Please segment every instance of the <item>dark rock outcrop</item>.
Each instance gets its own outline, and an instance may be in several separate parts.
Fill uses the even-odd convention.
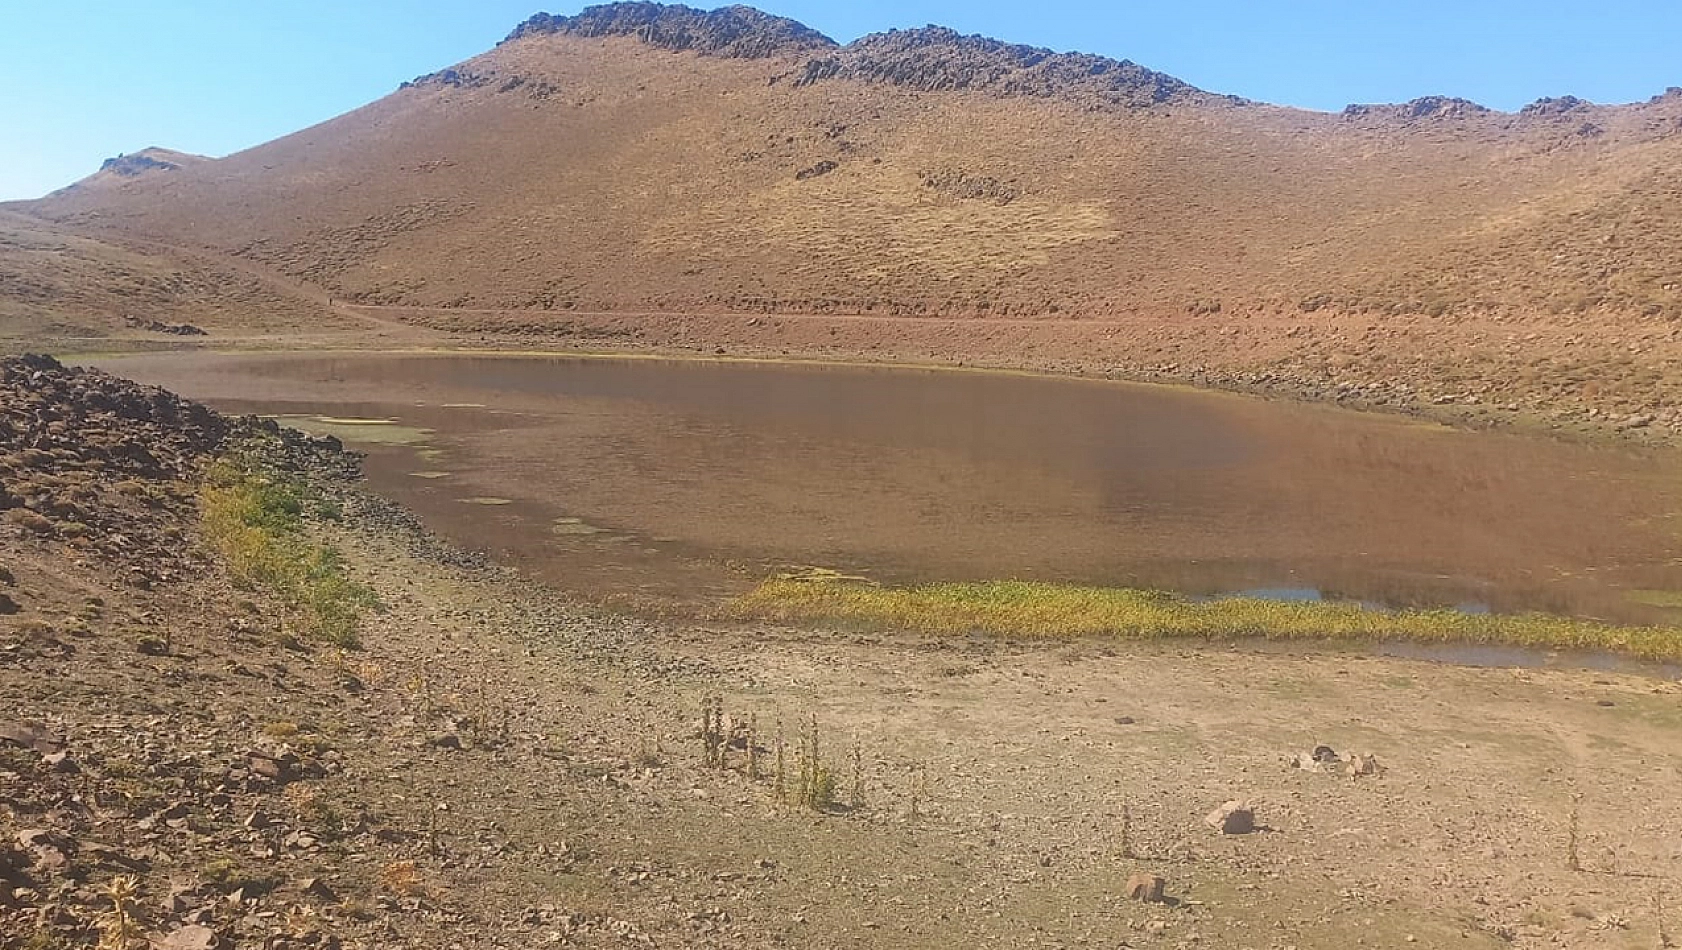
[[[1562,97],[1544,97],[1523,107],[1518,114],[1528,117],[1557,116],[1580,111],[1592,107],[1593,103],[1574,96],[1567,95]]]
[[[576,16],[568,17],[539,13],[522,24],[507,38],[511,41],[535,35],[562,34],[584,37],[629,36],[660,48],[727,58],[753,59],[835,48],[835,41],[793,20],[777,17],[746,6],[730,6],[707,12],[686,6],[643,2],[624,2],[587,7]]]
[[[1459,119],[1493,114],[1494,110],[1475,102],[1466,99],[1442,96],[1425,96],[1399,104],[1351,104],[1344,109],[1342,114],[1347,119],[1362,119],[1385,118],[1412,121],[1439,119]]]
[[[731,6],[708,12],[684,6],[644,2],[626,2],[589,7],[573,18],[540,13],[519,26],[505,42],[554,33],[581,37],[626,36],[663,49],[729,58],[811,56],[791,77],[798,88],[838,78],[886,84],[922,91],[980,91],[1002,96],[1075,99],[1092,105],[1136,108],[1190,102],[1243,102],[1240,98],[1211,95],[1177,79],[1130,62],[1082,53],[1065,53],[968,35],[938,26],[870,35],[842,48],[826,36],[799,23],[744,6]],[[419,81],[448,82],[443,73]]]
[[[161,158],[155,153],[149,150],[138,153],[122,154],[104,161],[99,170],[124,177],[134,177],[149,171],[171,171],[180,169],[182,165],[177,162]]]
[[[794,83],[801,87],[837,78],[887,84],[922,91],[979,91],[1004,96],[1082,99],[1104,105],[1139,107],[1176,103],[1243,100],[1209,94],[1175,78],[1126,61],[1081,53],[1061,53],[1030,46],[1009,44],[981,36],[965,36],[947,28],[932,26],[923,29],[894,31],[867,36],[831,54],[809,60]]]
[[[196,522],[195,479],[207,463],[233,441],[256,435],[272,436],[285,450],[340,455],[337,440],[317,440],[254,417],[233,419],[166,391],[95,370],[67,367],[47,356],[0,357],[0,532],[21,537],[63,542],[107,560],[134,565],[130,580],[143,588],[180,574],[193,563],[190,547],[181,543],[183,526]],[[343,456],[346,465],[354,466],[354,457]]]

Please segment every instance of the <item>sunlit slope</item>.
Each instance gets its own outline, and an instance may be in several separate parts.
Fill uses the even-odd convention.
[[[335,324],[323,302],[263,275],[258,269],[211,255],[189,253],[154,244],[91,237],[27,215],[0,210],[0,350],[72,345],[71,341],[147,334],[146,326],[188,324],[212,334],[294,331]]]
[[[749,56],[664,44],[602,28],[608,35],[534,31],[345,116],[243,153],[93,190],[65,191],[30,208],[71,225],[194,240],[264,263],[360,302],[440,306],[601,310],[717,309],[1103,318],[1116,313],[1360,312],[1452,318],[1461,314],[1682,314],[1682,93],[1615,109],[1560,100],[1511,116],[1444,99],[1325,115],[1241,102],[1149,74],[1117,96],[1069,71],[977,72],[997,51],[940,31],[894,34],[838,49],[808,40],[773,43]]]

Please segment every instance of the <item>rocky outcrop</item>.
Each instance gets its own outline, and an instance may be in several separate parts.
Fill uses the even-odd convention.
[[[1084,99],[1098,104],[1131,107],[1222,100],[1237,103],[1243,100],[1209,94],[1175,78],[1126,61],[1081,53],[1059,53],[1031,46],[1010,44],[980,36],[966,36],[947,28],[931,26],[923,29],[893,31],[867,36],[831,54],[809,60],[794,82],[802,87],[837,78],[887,84],[922,91],[979,91],[1004,96]]]
[[[149,171],[171,171],[180,169],[182,165],[178,162],[161,157],[156,150],[148,150],[131,154],[120,154],[103,162],[99,171],[125,177],[134,177]]]
[[[1519,115],[1529,117],[1558,116],[1581,111],[1593,107],[1593,103],[1575,96],[1568,95],[1560,97],[1545,97],[1532,102],[1521,109]]]
[[[66,367],[46,355],[0,358],[0,534],[65,544],[106,561],[132,565],[128,579],[141,588],[180,575],[191,559],[181,541],[181,526],[196,521],[193,479],[208,460],[235,439],[262,431],[298,443],[316,441],[256,418],[232,419],[171,393],[94,370]]]
[[[1491,115],[1494,110],[1467,99],[1442,96],[1425,96],[1399,104],[1351,104],[1344,109],[1342,114],[1347,119],[1355,120],[1384,118],[1411,121],[1442,119],[1458,119]]]
[[[537,14],[515,29],[507,41],[533,36],[561,34],[583,37],[629,36],[663,49],[692,52],[724,58],[753,59],[835,48],[835,41],[793,20],[777,17],[746,6],[730,6],[708,12],[681,5],[667,5],[649,2],[628,2],[593,6],[572,17]]]
[[[980,91],[997,95],[1080,99],[1095,105],[1137,107],[1177,103],[1243,100],[1209,94],[1177,79],[1130,62],[1082,53],[1064,53],[964,34],[939,26],[874,34],[841,48],[826,36],[799,23],[740,5],[707,12],[680,5],[634,2],[589,7],[573,18],[540,13],[519,26],[507,40],[554,34],[584,37],[627,36],[662,49],[741,59],[802,55],[811,57],[792,76],[797,88],[839,78],[885,84],[922,91]],[[441,81],[437,74],[424,80]]]

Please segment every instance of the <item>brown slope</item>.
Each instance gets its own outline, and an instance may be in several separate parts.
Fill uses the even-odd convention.
[[[0,352],[44,348],[72,348],[115,339],[177,341],[202,332],[214,339],[256,333],[290,335],[357,323],[333,316],[323,296],[268,274],[248,263],[209,253],[195,253],[131,238],[99,238],[13,211],[0,210]]]
[[[92,193],[59,193],[31,207],[67,223],[184,236],[269,264],[357,301],[438,306],[644,310],[726,309],[919,314],[1068,315],[1339,311],[1396,314],[1682,314],[1675,172],[1682,155],[1682,94],[1622,108],[1551,99],[1513,116],[1442,98],[1329,115],[1255,105],[1203,92],[1132,64],[1017,47],[935,29],[887,34],[839,48],[798,25],[739,7],[713,12],[623,3],[570,18],[535,18],[494,51],[419,81],[357,112],[238,155]]]

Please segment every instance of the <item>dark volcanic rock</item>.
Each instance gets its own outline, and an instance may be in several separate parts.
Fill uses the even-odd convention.
[[[924,91],[976,90],[1003,96],[1086,99],[1105,105],[1136,107],[1196,101],[1243,101],[1209,94],[1175,78],[1129,62],[1084,53],[1058,53],[1042,48],[1010,44],[980,36],[965,36],[947,28],[932,26],[923,29],[894,31],[867,36],[827,56],[811,59],[795,82],[799,87],[837,78],[887,84]]]
[[[1535,117],[1562,115],[1593,107],[1592,103],[1574,96],[1567,95],[1562,97],[1544,97],[1523,107],[1520,111],[1520,116]]]
[[[1348,119],[1390,118],[1406,121],[1436,119],[1456,119],[1489,115],[1495,111],[1478,103],[1466,99],[1441,96],[1428,96],[1418,98],[1399,104],[1352,104],[1343,109],[1343,116]]]
[[[100,170],[125,177],[134,177],[149,171],[157,170],[170,171],[177,170],[183,167],[178,163],[159,158],[154,155],[143,153],[120,154],[103,162]]]
[[[534,35],[563,34],[585,37],[630,36],[659,48],[689,51],[726,58],[760,58],[835,48],[835,41],[795,21],[771,15],[746,6],[731,6],[708,12],[681,5],[667,5],[650,2],[625,2],[587,7],[573,18],[539,13],[518,27],[507,39],[511,41]]]
[[[796,87],[842,78],[925,91],[975,90],[1003,96],[1064,97],[1106,106],[1141,107],[1170,103],[1242,100],[1208,94],[1172,77],[1131,63],[1088,54],[1064,53],[958,33],[942,26],[869,35],[845,47],[800,23],[739,5],[708,12],[680,5],[632,2],[592,6],[573,17],[537,14],[515,30],[507,41],[556,33],[581,37],[628,36],[660,48],[728,58],[761,58],[784,55],[812,56],[794,76]],[[427,80],[443,81],[438,73]]]

